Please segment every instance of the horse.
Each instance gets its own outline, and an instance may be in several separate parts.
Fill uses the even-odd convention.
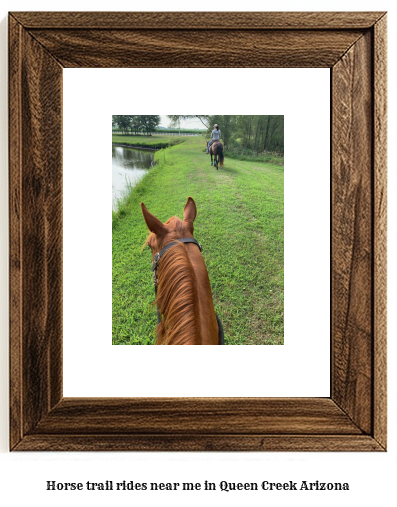
[[[212,345],[223,344],[223,333],[222,326],[215,313],[208,273],[201,252],[201,246],[193,237],[194,228],[193,223],[197,214],[196,204],[192,198],[188,197],[183,212],[183,221],[176,216],[170,218],[164,224],[150,212],[141,201],[141,208],[144,219],[148,228],[151,233],[145,243],[151,248],[153,261],[152,266],[153,275],[156,291],[156,301],[158,312],[157,338],[156,345],[166,344],[171,345]]]
[[[219,158],[219,162],[222,168],[223,166],[224,159],[223,150],[223,145],[217,140],[215,140],[211,145],[209,149],[209,153],[211,154],[211,165],[213,165],[213,155],[214,157],[214,164],[217,170],[218,170],[218,156]]]

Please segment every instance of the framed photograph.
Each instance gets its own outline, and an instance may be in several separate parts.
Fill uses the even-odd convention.
[[[22,451],[121,451],[386,451],[386,31],[385,12],[353,13],[211,13],[150,13],[18,12],[9,14],[10,238],[10,449]],[[331,308],[330,397],[120,397],[63,397],[63,68],[205,68],[330,68],[331,140],[331,222],[323,225],[331,230]],[[216,19],[217,50],[213,50],[214,15]]]
[[[329,397],[330,388],[330,70],[326,68],[162,68],[76,69],[63,69],[63,392],[65,397],[137,397]],[[109,216],[110,195],[109,126],[114,113],[129,110],[154,114],[163,111],[165,106],[188,110],[192,102],[203,111],[209,109],[206,89],[212,85],[214,72],[221,93],[216,95],[216,109],[224,112],[243,111],[248,114],[234,119],[232,115],[216,118],[224,127],[222,135],[244,131],[240,122],[247,121],[253,131],[259,125],[259,133],[251,138],[259,144],[262,124],[267,128],[268,117],[252,114],[260,111],[272,114],[270,127],[279,112],[285,114],[284,134],[286,166],[281,165],[284,158],[274,153],[249,156],[249,161],[233,157],[232,149],[239,149],[239,137],[226,145],[224,167],[215,170],[205,152],[206,136],[167,138],[180,144],[154,153],[158,162],[129,196],[125,213],[115,214],[113,228]],[[251,347],[230,346],[209,352],[206,347],[181,347],[160,351],[143,347],[108,347],[111,334],[115,343],[126,345],[152,343],[157,324],[150,250],[142,247],[149,234],[141,210],[140,201],[164,221],[175,214],[181,218],[188,195],[198,204],[193,236],[202,243],[217,314],[223,325],[226,345],[247,344]],[[112,168],[125,183],[125,174],[132,179],[132,149],[112,146]],[[132,137],[128,134],[114,139],[136,143],[168,141],[164,136]],[[128,152],[128,159],[115,164],[115,150]],[[76,128],[76,119],[88,118],[92,128]],[[285,326],[286,346],[260,347],[266,343],[282,343]],[[205,127],[200,121],[188,118],[185,124]],[[243,83],[249,83],[250,94],[242,93]],[[203,364],[212,374],[203,376]],[[219,215],[212,215],[215,204]],[[262,161],[270,155],[272,163]]]

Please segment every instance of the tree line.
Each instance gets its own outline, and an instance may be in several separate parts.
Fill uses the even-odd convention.
[[[272,152],[280,155],[284,155],[284,115],[166,115],[170,122],[170,127],[180,127],[181,120],[196,119],[200,121],[207,130],[206,134],[209,139],[215,122],[219,125],[222,135],[222,140],[225,148],[240,151],[250,151],[256,153]],[[112,115],[112,125],[117,127],[125,134],[132,133],[136,134],[143,133],[150,135],[160,123],[160,115]]]
[[[224,146],[229,149],[248,150],[258,153],[267,152],[273,152],[283,156],[284,152],[284,115],[185,115],[181,116],[173,115],[168,115],[172,125],[176,126],[183,119],[197,118],[207,129],[207,135],[210,136],[214,124],[218,124],[221,131]]]
[[[160,115],[112,115],[112,126],[120,129],[123,134],[134,133],[134,134],[145,133],[148,135],[155,130],[160,123]]]

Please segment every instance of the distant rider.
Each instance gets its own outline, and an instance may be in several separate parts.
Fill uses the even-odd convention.
[[[211,145],[214,141],[219,141],[221,137],[221,132],[218,124],[215,124],[211,136],[212,138],[207,145],[207,154],[209,153],[209,149]]]

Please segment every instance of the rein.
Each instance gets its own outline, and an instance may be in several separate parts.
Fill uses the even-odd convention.
[[[197,245],[202,253],[202,245],[198,241],[193,238],[181,238],[166,245],[160,252],[155,254],[154,259],[152,263],[153,282],[155,289],[155,294],[157,299],[157,294],[158,278],[157,273],[158,267],[160,260],[165,253],[171,248],[176,245],[180,243],[192,243]],[[218,325],[219,335],[219,344],[224,346],[224,336],[222,323],[216,313],[215,314]],[[159,308],[157,305],[157,323],[159,324],[161,321],[161,317]]]

